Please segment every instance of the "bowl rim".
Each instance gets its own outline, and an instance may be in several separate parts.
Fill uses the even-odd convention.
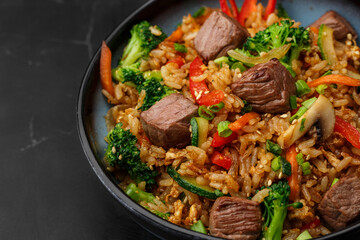
[[[166,227],[168,232],[176,234],[183,234],[194,239],[212,239],[210,240],[222,239],[212,236],[199,233],[172,223],[153,214],[134,201],[129,197],[112,181],[108,177],[100,165],[92,149],[89,138],[85,129],[85,109],[86,89],[91,81],[92,72],[100,58],[101,47],[99,47],[91,59],[82,78],[77,98],[76,109],[76,115],[77,129],[81,145],[84,153],[91,167],[103,185],[116,200],[129,211],[137,217],[139,217],[145,220],[151,220],[150,224],[154,226],[159,225]],[[120,31],[128,26],[130,22],[137,18],[141,18],[142,13],[146,12],[149,7],[153,7],[160,2],[167,2],[173,0],[149,0],[143,4],[118,24],[104,40],[107,43],[111,43],[118,35]],[[318,238],[318,240],[333,239],[342,238],[344,234],[349,233],[360,228],[360,221],[343,229]],[[141,224],[140,226],[145,228],[153,234],[159,237],[158,235]]]

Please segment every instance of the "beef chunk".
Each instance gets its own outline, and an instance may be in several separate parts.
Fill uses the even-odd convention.
[[[317,20],[309,26],[318,27],[316,28],[320,27],[320,25],[324,24],[334,30],[334,38],[337,40],[342,40],[346,38],[348,33],[352,34],[354,38],[357,38],[357,33],[347,20],[336,12],[332,10],[328,11]]]
[[[355,171],[357,172],[347,175],[340,179],[338,183],[337,183],[328,190],[324,196],[318,207],[318,209],[322,216],[325,221],[336,230],[344,228],[346,224],[360,215],[360,171]]]
[[[202,26],[199,31],[194,41],[195,48],[200,55],[207,61],[223,56],[225,56],[228,50],[233,49],[237,47],[241,47],[246,41],[249,36],[250,36],[246,29],[239,24],[236,20],[228,16],[220,11],[214,11],[208,18]]]
[[[191,101],[180,94],[172,94],[165,97],[158,102],[149,109],[141,113],[141,123],[146,134],[152,143],[163,148],[168,149],[172,147],[177,148],[182,148],[190,143],[190,135],[189,127],[191,118],[197,115],[198,109]]]
[[[290,110],[290,96],[296,94],[295,81],[288,70],[275,58],[264,64],[258,64],[248,70],[235,82],[231,85],[231,89],[234,94],[248,102],[252,107],[254,111],[266,113],[282,113]]]
[[[211,210],[210,214],[209,223],[209,227],[211,235],[218,237],[229,239],[254,240],[258,238],[260,234],[261,230],[261,217],[262,219],[261,211],[259,203],[251,200],[243,199],[235,197],[219,197],[215,202]]]

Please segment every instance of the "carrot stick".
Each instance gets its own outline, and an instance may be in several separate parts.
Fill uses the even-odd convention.
[[[295,144],[294,144],[288,148],[286,152],[286,159],[291,165],[291,175],[292,176],[288,177],[288,181],[291,191],[289,198],[292,202],[293,201],[297,198],[298,194],[299,196],[300,188],[298,176],[298,164],[296,159],[297,153]]]
[[[338,84],[350,86],[360,86],[360,80],[346,76],[334,74],[330,74],[332,75],[327,75],[319,78],[308,83],[308,86],[311,87],[315,87],[322,84]]]
[[[114,88],[112,82],[111,63],[111,59],[112,55],[110,50],[106,44],[104,40],[102,43],[100,61],[100,77],[102,88],[105,90],[114,97],[115,96],[114,92]]]
[[[228,126],[232,131],[236,132],[238,131],[246,125],[251,119],[261,116],[258,113],[254,112],[251,112],[247,113],[242,116],[234,122],[229,124]]]
[[[166,39],[166,40],[170,41],[175,42],[179,41],[182,37],[183,36],[183,32],[180,26]]]

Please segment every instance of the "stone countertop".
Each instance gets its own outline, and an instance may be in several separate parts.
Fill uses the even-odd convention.
[[[0,239],[150,239],[157,239],[130,219],[125,210],[105,189],[89,165],[79,140],[76,123],[76,104],[79,87],[88,63],[103,39],[124,19],[134,10],[147,0],[89,0],[85,1],[75,0],[36,0],[32,1],[10,0],[1,0],[0,5],[0,144],[1,153],[0,170]]]

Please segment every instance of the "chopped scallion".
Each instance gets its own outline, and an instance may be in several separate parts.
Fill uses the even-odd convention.
[[[303,155],[304,154],[301,153],[297,154],[296,159],[299,165],[300,165],[304,162]]]
[[[269,140],[267,140],[266,143],[266,150],[272,153],[277,156],[280,155],[281,155],[282,151],[281,147],[277,144]]]
[[[201,220],[198,220],[197,222],[193,224],[190,228],[191,230],[205,234],[207,234],[207,231]]]
[[[296,97],[297,96],[294,95],[290,96],[290,106],[292,110],[296,109],[297,107]]]
[[[304,131],[305,125],[304,126],[306,119],[307,118],[304,118],[301,120],[300,131]]]
[[[209,110],[215,113],[219,112],[224,106],[224,104],[225,103],[221,102],[217,104],[215,104],[209,107]]]
[[[303,175],[307,175],[311,174],[310,162],[309,164],[309,162],[305,162],[301,164],[301,168],[302,168]]]
[[[207,120],[211,120],[215,117],[214,113],[207,108],[207,106],[203,105],[199,107],[198,112],[199,116]]]
[[[224,62],[225,63],[229,65],[229,61],[228,57],[224,56],[223,56],[221,57],[220,57],[214,60],[214,62],[220,66],[221,68]]]
[[[311,90],[307,84],[304,80],[299,80],[295,82],[297,96],[300,97],[304,95],[306,95],[306,94],[311,92]]]
[[[312,98],[307,100],[302,103],[302,106],[306,107],[308,110],[311,106],[317,99],[318,98],[314,97]]]
[[[241,110],[240,114],[243,115],[246,113],[251,112],[252,110],[252,106],[245,100],[243,100],[244,106]]]
[[[322,84],[318,86],[314,89],[320,94],[324,94],[325,90],[328,86],[326,84]]]
[[[200,17],[204,15],[206,9],[204,8],[206,7],[202,7],[199,9],[192,15],[194,19],[195,18]]]
[[[236,62],[231,65],[231,69],[235,69],[239,68],[241,72],[245,72],[247,70],[245,66],[240,62]]]
[[[302,106],[301,106],[297,112],[292,116],[291,115],[290,122],[291,122],[295,119],[297,119],[301,117],[308,109],[306,107]]]
[[[174,47],[177,52],[186,53],[187,53],[188,50],[187,49],[185,45],[177,43],[174,43]]]
[[[332,74],[332,70],[328,70],[328,71],[324,73],[321,77],[326,76]]]
[[[281,167],[281,163],[280,156],[276,157],[272,160],[271,165],[272,170],[275,171],[279,170]]]
[[[232,130],[228,128],[228,125],[231,123],[228,121],[223,121],[218,124],[218,133],[220,137],[228,137],[232,134]]]
[[[338,182],[339,180],[339,178],[334,178],[334,179],[331,185],[332,186]]]

